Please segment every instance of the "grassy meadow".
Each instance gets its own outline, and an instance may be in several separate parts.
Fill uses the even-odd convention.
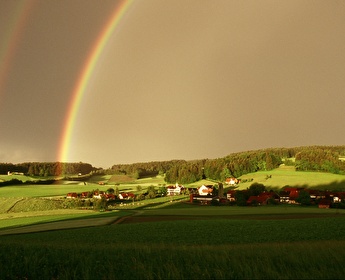
[[[120,207],[108,212],[76,209],[54,209],[54,198],[63,197],[69,192],[90,191],[94,189],[106,190],[110,187],[117,188],[121,191],[133,191],[144,190],[151,185],[158,187],[165,184],[162,177],[135,180],[107,175],[94,178],[85,185],[83,182],[63,182],[51,185],[25,185],[4,187],[0,187],[0,233],[10,229],[24,228],[30,225],[45,225],[63,221],[85,221],[86,228],[62,228],[32,233],[2,235],[0,239],[0,279],[264,279],[345,279],[345,269],[343,262],[345,255],[345,209],[320,209],[315,206],[305,207],[293,205],[285,205],[250,207],[197,205],[188,203],[188,196],[166,197],[134,203],[130,208]],[[292,168],[283,166],[275,170],[244,175],[240,178],[249,180],[239,184],[239,189],[245,189],[255,182],[259,182],[270,188],[279,188],[287,185],[328,188],[344,188],[344,176],[331,174],[310,172],[295,172]],[[106,225],[88,227],[88,221],[97,218],[125,219],[120,223],[113,222]],[[197,187],[203,184],[215,184],[206,180],[188,186]]]
[[[0,279],[186,279],[343,279],[345,271],[343,264],[345,244],[345,212],[313,208],[295,207],[271,207],[271,212],[263,207],[232,207],[198,206],[181,203],[175,203],[165,208],[152,210],[142,210],[143,220],[132,223],[114,224],[103,226],[78,229],[59,230],[16,235],[2,236],[0,240],[0,262],[2,266],[0,273]],[[169,215],[192,217],[197,213],[198,219],[187,219],[148,221],[143,218]]]
[[[251,184],[255,182],[263,184],[268,188],[275,189],[279,189],[285,186],[296,187],[316,188],[320,190],[326,189],[327,190],[341,190],[345,191],[345,176],[343,175],[320,172],[313,172],[295,171],[295,168],[292,166],[286,166],[282,165],[282,166],[276,169],[269,171],[261,171],[253,173],[246,174],[241,176],[242,181],[239,185],[239,189],[245,189],[249,188]]]

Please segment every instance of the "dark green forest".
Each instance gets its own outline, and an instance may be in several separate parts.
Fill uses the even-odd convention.
[[[10,163],[0,163],[0,174],[7,174],[8,172],[15,173],[22,173],[29,176],[37,176],[41,177],[56,176],[60,176],[81,174],[85,175],[86,174],[90,174],[91,172],[97,170],[91,164],[79,162],[80,163],[72,163],[50,162],[29,162],[27,163],[14,164]]]
[[[278,167],[283,163],[287,165],[295,166],[297,171],[313,171],[328,172],[338,174],[345,174],[345,161],[341,160],[345,157],[345,146],[304,146],[306,147],[284,148],[272,148],[233,153],[221,158],[214,159],[186,160],[178,160],[147,162],[128,164],[117,164],[106,170],[97,168],[88,163],[34,162],[17,164],[5,163],[0,163],[0,174],[7,174],[8,171],[21,173],[31,176],[67,176],[79,174],[121,174],[130,176],[138,179],[148,177],[153,177],[159,175],[165,175],[165,182],[172,183],[178,182],[184,184],[192,183],[205,178],[211,179],[217,181],[223,181],[228,177],[239,177],[245,174],[260,171],[268,171]]]
[[[117,165],[112,166],[111,172],[117,174],[123,174],[132,175],[138,178],[153,176],[160,174],[165,174],[165,179],[167,183],[173,183],[178,182],[184,184],[191,183],[206,178],[218,181],[223,181],[228,177],[239,177],[245,174],[260,171],[271,170],[278,167],[282,163],[295,166],[297,171],[317,171],[328,172],[338,174],[345,174],[345,162],[340,159],[345,156],[345,146],[305,146],[307,147],[285,148],[272,148],[234,153],[228,155],[222,158],[213,159],[191,160],[192,161],[179,160],[159,162],[154,162]]]

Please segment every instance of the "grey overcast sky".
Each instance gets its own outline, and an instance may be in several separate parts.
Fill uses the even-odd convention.
[[[128,8],[101,53],[81,101],[72,134],[68,159],[72,162],[87,162],[97,167],[107,168],[114,164],[181,159],[185,160],[223,157],[231,153],[273,147],[291,147],[311,145],[345,145],[344,113],[345,99],[345,1],[291,0],[135,0]],[[112,0],[35,0],[0,0],[0,118],[0,162],[57,161],[66,116],[75,85],[91,49],[113,12],[123,2]]]

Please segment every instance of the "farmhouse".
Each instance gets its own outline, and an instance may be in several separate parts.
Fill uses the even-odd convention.
[[[236,201],[235,197],[236,191],[234,190],[229,190],[227,193],[227,199],[231,202],[232,202]]]
[[[345,192],[332,192],[334,193],[330,193],[329,195],[330,199],[334,202],[332,203],[339,203],[343,201],[344,203],[345,197]]]
[[[280,193],[280,202],[283,203],[295,204],[296,202],[297,197],[298,199],[299,193],[300,191],[304,189],[303,188],[291,187],[285,187]]]
[[[326,209],[330,208],[331,204],[331,201],[328,199],[322,199],[319,201],[318,208],[322,208]]]
[[[77,198],[78,196],[78,194],[74,192],[70,193],[68,193],[66,197],[69,198]]]
[[[323,199],[326,197],[326,193],[321,191],[315,190],[305,189],[309,194],[312,201]]]
[[[213,186],[211,185],[206,185],[208,186],[202,185],[203,186],[199,187],[198,192],[199,195],[203,196],[210,195],[208,194],[212,195],[213,190]]]
[[[280,200],[280,198],[276,193],[272,192],[264,192],[256,196],[250,196],[246,203],[249,205],[255,205],[253,204],[262,205],[267,205],[269,200],[272,199],[277,202],[281,201]]]
[[[167,195],[177,195],[181,194],[181,191],[184,190],[184,186],[180,186],[177,182],[175,186],[172,185],[167,187]]]
[[[103,191],[95,191],[93,195],[93,198],[97,199],[101,199],[104,195],[105,197],[105,192]]]
[[[24,175],[24,173],[20,172],[14,172],[8,171],[7,174],[8,176],[17,175]]]
[[[135,198],[135,195],[132,193],[126,193],[124,192],[119,194],[119,199],[123,200],[126,199],[128,200],[131,199]]]
[[[105,197],[107,201],[111,200],[115,200],[116,199],[116,195],[109,193],[107,193],[106,195],[105,193]]]
[[[231,178],[227,178],[225,181],[226,184],[231,185],[231,186],[236,185],[240,183],[240,179],[239,179],[232,177]]]
[[[90,193],[88,192],[82,192],[81,194],[81,198],[85,198],[89,197]]]

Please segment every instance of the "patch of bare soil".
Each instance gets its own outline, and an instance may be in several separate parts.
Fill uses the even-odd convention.
[[[324,215],[316,214],[287,214],[285,215],[235,215],[203,216],[190,216],[186,215],[174,216],[163,215],[161,216],[146,216],[136,215],[123,217],[115,222],[117,224],[140,223],[147,222],[177,221],[182,220],[211,220],[222,219],[245,220],[274,220],[297,219],[317,218],[334,217],[340,217],[340,214],[322,214]]]

